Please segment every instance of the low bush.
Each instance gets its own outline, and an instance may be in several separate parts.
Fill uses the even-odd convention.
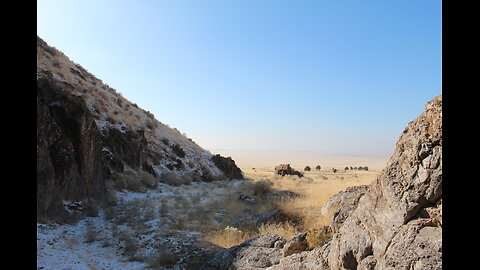
[[[183,158],[185,157],[185,153],[183,149],[179,146],[176,144],[172,146],[172,150],[178,157]]]
[[[142,184],[146,186],[147,188],[154,189],[158,186],[158,179],[154,176],[149,173],[141,171],[140,173],[139,171],[139,176]]]
[[[253,185],[252,189],[253,191],[253,195],[262,195],[271,191],[272,189],[272,183],[268,181],[264,180],[259,180],[261,181],[256,181]]]
[[[161,175],[160,180],[163,183],[174,186],[186,185],[190,185],[193,180],[192,176],[188,175],[181,175],[170,172],[166,172]]]
[[[179,257],[178,254],[175,254],[170,251],[166,248],[166,247],[163,246],[159,247],[157,251],[149,258],[148,263],[149,268],[158,268],[174,264],[178,261]]]

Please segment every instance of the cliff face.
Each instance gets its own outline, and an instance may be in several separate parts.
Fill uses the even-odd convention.
[[[425,111],[415,120],[409,123],[396,143],[395,150],[386,167],[379,177],[369,186],[348,189],[326,203],[321,212],[329,213],[333,210],[331,227],[334,234],[329,242],[310,251],[304,250],[288,256],[281,256],[284,247],[280,243],[286,241],[293,241],[295,237],[289,240],[273,239],[271,235],[262,236],[254,242],[269,241],[267,245],[259,246],[246,242],[239,246],[223,251],[205,265],[202,269],[254,269],[257,265],[267,269],[442,269],[442,95],[425,104]],[[248,260],[242,255],[247,248],[249,253]],[[336,209],[333,205],[340,205]]]
[[[328,254],[328,263],[331,267],[341,269],[363,268],[368,269],[425,269],[424,267],[431,269],[441,269],[442,236],[441,223],[442,185],[442,97],[439,96],[426,104],[425,110],[416,120],[409,123],[397,142],[394,153],[382,174],[370,187],[368,191],[360,200],[357,207],[344,222],[329,244]]]
[[[213,155],[199,146],[177,130],[161,123],[151,113],[140,108],[80,66],[72,62],[62,53],[37,37],[37,209],[38,217],[63,217],[67,211],[63,206],[63,202],[68,201],[75,202],[87,200],[101,206],[110,200],[106,184],[108,180],[114,181],[116,175],[131,171],[148,173],[159,178],[168,171],[181,175],[196,175],[195,179],[206,181],[228,179],[244,179],[241,171],[231,159]]]
[[[41,75],[37,78],[37,215],[42,217],[51,216],[62,216],[65,212],[61,201],[77,201],[85,199],[93,199],[99,201],[105,201],[105,179],[109,177],[109,172],[103,164],[101,148],[100,133],[91,114],[83,100],[63,90],[64,87],[69,87],[47,76]]]

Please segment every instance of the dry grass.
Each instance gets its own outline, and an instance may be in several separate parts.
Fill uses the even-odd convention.
[[[224,228],[206,233],[204,238],[206,241],[218,246],[225,248],[229,248],[237,245],[258,235],[251,232],[245,232],[233,227],[228,226]]]

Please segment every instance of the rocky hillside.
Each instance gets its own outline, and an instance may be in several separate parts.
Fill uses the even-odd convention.
[[[332,230],[332,237],[327,233],[316,234],[319,244],[313,248],[309,245],[313,240],[308,238],[310,232],[299,234],[288,240],[276,235],[265,235],[221,252],[204,265],[202,269],[270,269],[442,269],[442,95],[425,104],[425,111],[415,120],[409,123],[396,143],[395,150],[386,167],[378,178],[369,186],[351,188],[332,198],[320,211],[324,213],[332,213],[332,222],[330,228],[322,228],[324,232]],[[330,240],[324,241],[327,236]]]
[[[155,119],[154,115],[128,100],[79,65],[72,62],[61,52],[45,43],[41,38],[37,37],[37,217],[62,219],[68,211],[64,206],[73,202],[84,202],[88,206],[99,206],[116,199],[110,189],[146,186],[163,177],[172,184],[176,184],[169,175],[173,175],[184,182],[193,181],[208,181],[226,179],[243,179],[243,174],[232,159],[212,154],[199,146],[191,139]]]

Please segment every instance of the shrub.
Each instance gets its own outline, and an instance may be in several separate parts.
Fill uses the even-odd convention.
[[[260,235],[269,234],[274,234],[279,235],[287,239],[299,232],[297,230],[289,221],[282,223],[274,223],[262,224],[259,228],[259,233]]]
[[[140,179],[142,184],[146,186],[147,188],[154,189],[158,186],[158,182],[156,177],[149,173],[141,171],[142,172],[139,172]]]
[[[183,149],[179,146],[176,143],[174,146],[173,144],[172,150],[175,154],[181,158],[184,158],[185,157],[185,153]]]
[[[160,268],[160,267],[174,264],[178,261],[179,257],[178,254],[174,254],[169,251],[165,246],[160,246],[154,255],[150,257],[150,258],[148,263],[150,268]]]
[[[96,241],[98,236],[98,232],[95,230],[94,226],[90,223],[88,223],[86,229],[86,238],[85,242],[88,243],[90,243]]]
[[[130,170],[123,173],[116,173],[115,176],[115,187],[117,190],[121,190],[126,189],[137,192],[144,192],[145,190],[145,186],[143,185],[141,176],[136,173],[136,172]]]
[[[317,165],[316,168],[316,170],[321,170],[321,166],[319,165]]]
[[[54,67],[60,67],[60,63],[59,60],[55,59],[53,59],[52,63]]]
[[[345,171],[350,169],[348,168],[350,167],[345,167],[344,169]]]
[[[256,181],[253,185],[253,194],[256,195],[262,195],[271,191],[272,187],[272,183],[268,181],[264,180],[259,180],[261,181]]]
[[[191,176],[189,175],[180,175],[170,172],[166,172],[161,175],[160,180],[163,183],[174,186],[187,185],[191,184],[191,183],[193,180]]]
[[[148,119],[145,122],[145,126],[151,130],[155,129],[157,127],[157,123],[154,120]]]
[[[312,169],[308,166],[307,165],[304,169],[304,171],[309,171]]]
[[[169,144],[169,140],[166,138],[162,138],[160,141],[164,144],[168,146]]]

